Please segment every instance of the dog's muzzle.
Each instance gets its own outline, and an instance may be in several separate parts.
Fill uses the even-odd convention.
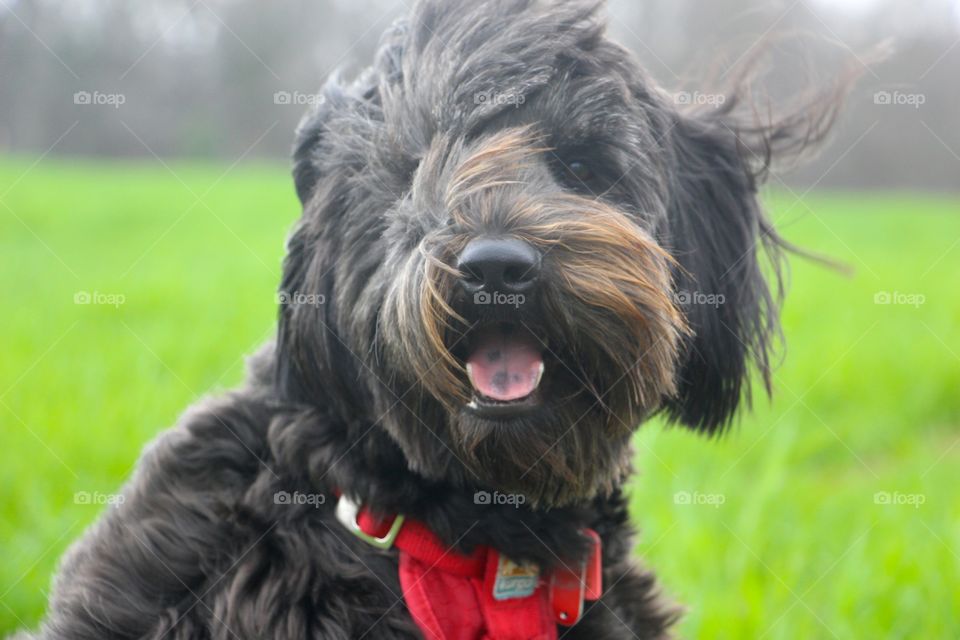
[[[495,323],[478,330],[474,336],[466,360],[466,370],[474,393],[473,406],[478,407],[484,403],[495,408],[499,405],[520,403],[531,398],[538,388],[544,371],[543,345],[533,336],[510,323]],[[521,305],[533,298],[539,281],[541,262],[541,255],[533,246],[517,238],[481,237],[469,242],[460,255],[457,266],[461,274],[460,284],[474,304],[496,306]]]

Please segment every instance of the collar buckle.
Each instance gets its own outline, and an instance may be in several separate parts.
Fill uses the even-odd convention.
[[[404,522],[404,517],[401,513],[396,515],[387,532],[381,536],[374,535],[365,531],[361,526],[359,520],[361,508],[358,504],[345,495],[341,495],[337,504],[335,514],[339,522],[352,534],[374,547],[383,550],[388,550],[393,546]]]

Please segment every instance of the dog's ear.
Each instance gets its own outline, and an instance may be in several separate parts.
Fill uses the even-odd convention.
[[[343,157],[331,165],[324,158],[325,139],[339,135],[341,143],[358,145],[356,153],[348,159],[362,165],[364,148],[371,143],[371,136],[362,130],[356,130],[357,123],[363,119],[369,123],[383,120],[381,91],[384,86],[395,85],[401,81],[405,34],[407,30],[405,23],[398,22],[384,33],[372,67],[365,69],[354,81],[346,82],[339,72],[334,72],[316,96],[314,106],[302,119],[296,131],[293,154],[293,174],[296,190],[302,204],[306,205],[320,179],[326,172],[342,169]]]
[[[678,394],[667,403],[668,417],[697,430],[713,432],[728,424],[742,399],[749,396],[751,362],[769,389],[771,347],[778,332],[777,301],[779,286],[778,241],[758,202],[754,174],[742,155],[744,150],[735,131],[724,126],[723,120],[679,115],[670,134],[675,164],[666,231],[664,241],[679,265],[675,276],[676,298],[692,330],[678,375]],[[763,253],[772,258],[770,270],[765,273],[761,266]]]
[[[306,204],[312,194],[313,189],[319,178],[319,170],[314,160],[314,155],[319,147],[321,138],[323,136],[328,118],[323,111],[329,108],[324,102],[315,110],[304,117],[297,129],[294,146],[293,161],[293,175],[296,192],[302,204]]]
[[[350,318],[341,318],[336,311],[341,302],[361,289],[350,285],[350,278],[358,278],[382,256],[365,244],[364,252],[357,249],[369,237],[380,235],[377,214],[390,204],[369,196],[366,190],[385,191],[388,201],[403,190],[394,174],[409,158],[376,163],[385,153],[376,141],[383,139],[382,89],[398,82],[402,59],[404,26],[399,23],[385,34],[374,64],[348,83],[335,72],[317,95],[312,109],[303,117],[296,133],[293,154],[293,179],[304,212],[289,238],[279,293],[280,302],[275,379],[283,397],[318,404],[318,393],[328,399],[330,405],[351,400],[361,391],[355,383],[361,362],[347,346],[344,335]],[[365,182],[355,177],[380,168],[381,174]],[[357,267],[353,270],[340,268],[346,262]]]
[[[278,294],[280,304],[276,350],[275,380],[282,397],[292,401],[317,403],[318,393],[329,397],[331,401],[350,397],[350,389],[339,389],[340,378],[349,379],[353,360],[338,334],[338,324],[333,305],[328,303],[336,298],[336,264],[342,248],[338,234],[342,234],[343,204],[348,198],[348,188],[337,172],[358,159],[343,154],[342,131],[349,128],[352,114],[362,107],[364,87],[359,80],[351,85],[344,85],[335,73],[317,96],[313,108],[303,117],[296,133],[293,157],[293,176],[296,190],[304,211],[288,240],[282,279]],[[339,364],[341,375],[332,374]]]
[[[672,185],[664,241],[678,263],[675,279],[678,302],[686,314],[692,331],[678,375],[678,392],[666,405],[668,418],[699,431],[715,433],[730,423],[742,401],[749,403],[752,376],[770,392],[771,368],[780,336],[778,314],[782,288],[781,268],[784,249],[796,250],[780,238],[760,204],[756,190],[774,165],[789,167],[823,145],[858,74],[850,70],[839,76],[835,83],[803,96],[786,112],[758,123],[755,109],[740,98],[747,92],[734,90],[720,108],[694,113],[674,113],[668,146],[672,151]]]
[[[800,254],[842,270],[842,265],[798,248],[781,239],[759,203],[757,188],[775,169],[791,169],[823,147],[853,87],[870,63],[883,61],[890,53],[888,42],[857,55],[823,46],[826,42],[799,37],[800,55],[778,60],[775,54],[794,40],[774,36],[725,72],[726,83],[716,95],[725,98],[714,106],[686,111],[673,104],[666,106],[670,128],[665,140],[672,157],[671,193],[664,241],[679,264],[675,280],[679,299],[692,331],[678,376],[678,394],[665,405],[670,420],[712,434],[729,425],[741,403],[749,404],[751,380],[761,383],[769,394],[774,360],[780,337],[778,314],[783,287],[781,272],[784,252]],[[825,81],[809,51],[833,55],[830,80]],[[784,86],[782,62],[801,62],[788,86]]]
[[[334,74],[315,97],[316,102],[309,112],[304,115],[296,131],[293,154],[293,175],[296,191],[302,204],[306,205],[324,171],[323,165],[324,141],[335,129],[337,116],[348,111],[356,100],[350,95],[352,87],[343,84],[338,75]]]

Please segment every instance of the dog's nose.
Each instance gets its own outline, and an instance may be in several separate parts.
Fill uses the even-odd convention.
[[[534,247],[519,239],[497,238],[484,237],[471,240],[463,251],[458,262],[458,267],[462,274],[461,281],[468,292],[475,293],[479,291],[509,293],[524,293],[533,288],[540,274],[540,254]]]

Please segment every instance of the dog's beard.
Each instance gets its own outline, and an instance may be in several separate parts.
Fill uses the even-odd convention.
[[[480,417],[466,409],[451,417],[451,430],[461,458],[470,472],[481,484],[508,494],[522,494],[527,503],[536,506],[557,506],[609,491],[616,486],[627,469],[629,429],[614,427],[602,414],[602,410],[591,409],[589,399],[568,400],[557,406],[547,405],[527,415],[510,419],[492,419]]]
[[[521,416],[502,418],[481,417],[465,406],[450,412],[429,396],[407,397],[403,403],[389,402],[394,394],[385,394],[383,402],[395,405],[384,414],[383,424],[402,450],[412,471],[432,481],[448,483],[468,495],[481,488],[510,496],[523,496],[522,503],[535,508],[548,508],[573,504],[610,491],[619,485],[628,469],[630,460],[629,440],[633,430],[621,418],[613,416],[585,392],[554,403],[551,399]]]

